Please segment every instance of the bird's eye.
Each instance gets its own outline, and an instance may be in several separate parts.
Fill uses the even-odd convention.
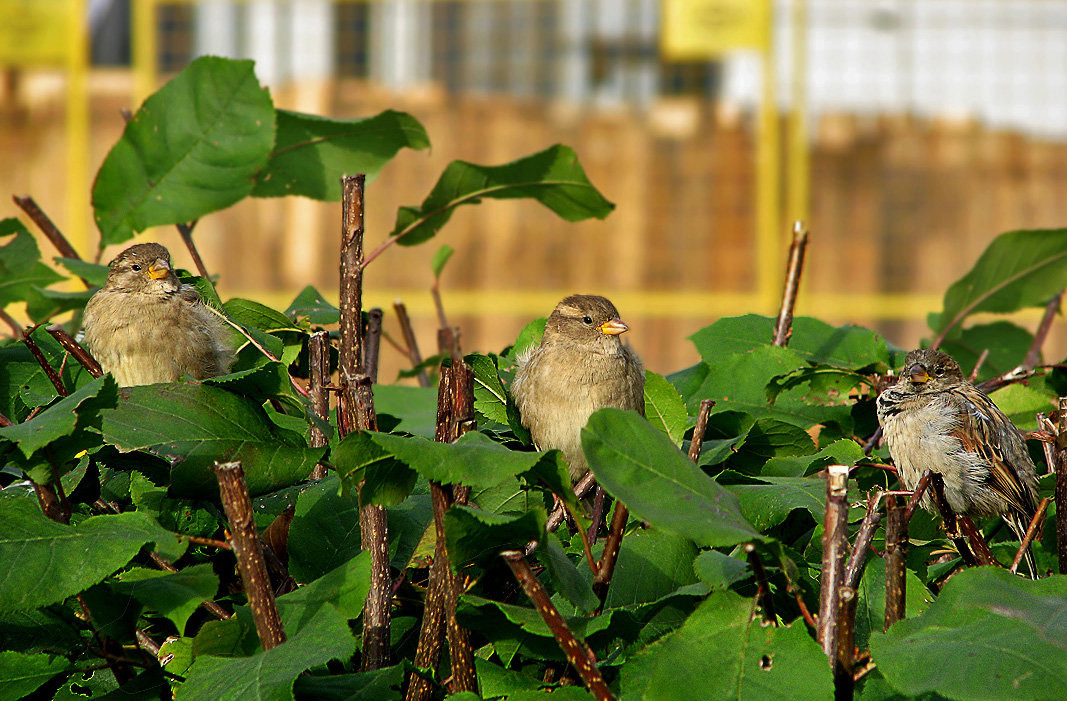
[[[593,323],[591,317],[587,315],[582,318],[582,322],[587,325],[591,325]]]
[[[138,264],[134,264],[131,266],[133,271],[139,271],[141,270],[141,266]]]

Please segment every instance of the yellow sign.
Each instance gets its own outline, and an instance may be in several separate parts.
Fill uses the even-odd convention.
[[[772,10],[771,0],[664,0],[662,7],[662,54],[669,60],[704,60],[717,58],[730,51],[742,48],[762,49],[768,46],[771,34]]]
[[[76,44],[72,39],[79,22],[87,22],[87,18],[80,16],[81,3],[68,0],[0,0],[0,65],[66,65]]]

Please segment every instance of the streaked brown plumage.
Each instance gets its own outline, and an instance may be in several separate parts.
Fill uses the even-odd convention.
[[[1036,510],[1036,470],[1021,433],[991,399],[965,380],[958,364],[947,353],[931,350],[917,350],[907,354],[900,381],[880,394],[877,401],[878,417],[901,481],[907,489],[914,489],[926,469],[942,474],[946,499],[954,512],[974,517],[996,515],[1003,517],[1021,541]],[[1031,553],[1026,552],[1032,575],[1036,574]],[[923,506],[929,510],[933,505],[929,497],[924,497]]]
[[[89,301],[85,309],[84,324],[86,345],[105,371],[110,371],[120,386],[140,385],[175,381],[184,375],[202,379],[226,373],[233,359],[225,325],[204,304],[194,287],[181,284],[171,266],[169,252],[161,245],[149,243],[131,246],[110,262],[107,282]]]
[[[627,330],[613,304],[604,297],[589,295],[572,295],[561,301],[549,317],[541,343],[518,358],[519,368],[512,383],[511,390],[520,412],[522,424],[530,430],[533,441],[540,450],[559,449],[568,461],[572,481],[577,481],[589,470],[581,446],[580,434],[590,415],[600,408],[611,407],[635,410],[644,414],[644,368],[637,354],[620,340],[619,335]]]

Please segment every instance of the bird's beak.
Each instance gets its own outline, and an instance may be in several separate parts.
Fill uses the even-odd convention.
[[[171,273],[171,268],[169,264],[166,260],[160,258],[151,264],[148,270],[149,277],[156,280],[165,278]]]
[[[599,328],[600,332],[607,335],[618,335],[627,331],[629,327],[619,319],[615,318],[603,323]]]
[[[925,367],[918,363],[916,363],[907,368],[907,373],[912,383],[922,385],[928,382],[931,378]]]

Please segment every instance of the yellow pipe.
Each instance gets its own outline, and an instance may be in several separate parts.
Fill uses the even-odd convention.
[[[68,5],[69,26],[68,83],[66,116],[67,136],[67,218],[65,233],[72,246],[83,255],[88,255],[90,251],[88,224],[89,178],[89,141],[90,123],[87,78],[89,58],[87,32],[87,14],[84,0],[69,0]]]
[[[134,80],[133,110],[138,109],[146,98],[155,91],[157,80],[157,64],[158,48],[156,32],[157,0],[135,0],[132,4],[132,57]]]
[[[787,182],[787,202],[786,219],[793,221],[802,221],[810,225],[810,154],[807,132],[808,123],[806,84],[807,74],[807,0],[793,0],[792,30],[791,104],[789,127],[789,152]]]
[[[764,307],[776,305],[780,296],[780,287],[783,271],[782,228],[780,224],[780,153],[775,60],[773,42],[773,3],[766,10],[767,23],[764,44],[761,51],[763,70],[762,75],[763,87],[759,116],[756,172],[757,282],[758,295]]]

